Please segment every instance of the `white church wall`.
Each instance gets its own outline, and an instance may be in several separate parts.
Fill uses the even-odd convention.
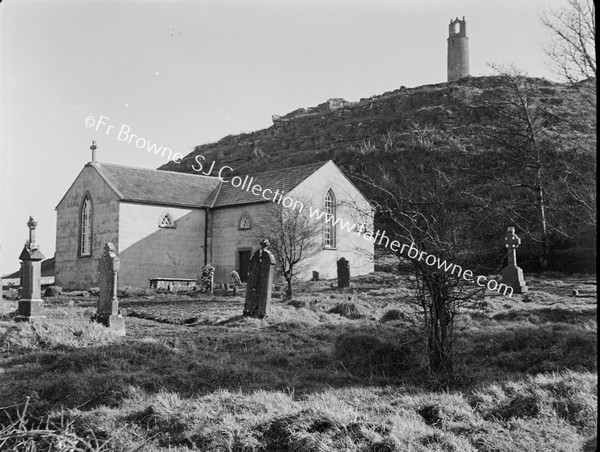
[[[66,289],[73,290],[82,290],[97,286],[97,272],[98,262],[106,242],[111,242],[118,248],[118,237],[119,201],[117,196],[92,166],[85,166],[57,207],[57,224],[55,276],[56,284]],[[87,256],[79,256],[80,222],[80,211],[85,195],[89,193],[92,203],[92,232],[91,255]]]
[[[293,199],[309,199],[312,204],[313,209],[317,208],[323,211],[326,194],[330,188],[334,191],[336,201],[336,217],[351,224],[356,224],[356,231],[364,221],[366,229],[373,231],[373,221],[370,205],[356,188],[332,162],[329,162],[287,194]],[[374,243],[365,239],[361,236],[343,229],[338,225],[336,229],[336,247],[331,249],[325,248],[322,244],[319,252],[307,259],[302,265],[299,279],[306,280],[312,278],[312,271],[318,271],[320,278],[327,279],[337,278],[337,261],[344,256],[350,263],[351,276],[357,276],[367,274],[374,271]],[[324,219],[320,221],[325,226]]]
[[[204,237],[205,211],[201,209],[190,209],[133,203],[121,202],[119,216],[119,244],[118,251],[121,263],[121,269],[119,275],[119,286],[149,287],[149,278],[158,277],[195,278],[201,274],[201,269],[204,263]],[[174,227],[159,227],[159,222],[168,213],[174,222]]]

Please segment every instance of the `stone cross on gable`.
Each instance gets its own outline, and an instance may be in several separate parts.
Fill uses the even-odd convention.
[[[516,255],[516,251],[517,247],[521,244],[521,240],[515,233],[515,227],[508,227],[505,237],[505,246],[508,250],[508,266],[516,266],[517,264]]]
[[[97,147],[96,142],[97,141],[93,140],[91,145],[90,148],[92,151],[92,162],[96,162],[96,151]]]

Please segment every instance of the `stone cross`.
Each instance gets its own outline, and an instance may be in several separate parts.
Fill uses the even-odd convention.
[[[517,247],[521,244],[521,240],[515,233],[515,227],[508,227],[505,237],[505,247],[508,251],[508,264],[502,272],[502,283],[513,289],[514,293],[527,293],[528,289],[525,282],[522,269],[517,266],[516,251]]]
[[[517,247],[521,244],[521,240],[515,233],[515,227],[508,227],[505,237],[505,246],[508,250],[508,265],[516,266],[517,264],[516,255],[516,251]]]
[[[98,264],[98,274],[99,296],[97,306],[97,313],[93,316],[93,320],[109,328],[112,333],[116,335],[125,336],[125,326],[123,317],[119,314],[117,292],[117,276],[120,269],[120,261],[118,256],[112,243],[106,243],[101,257]]]
[[[29,228],[29,239],[26,243],[29,247],[31,249],[35,249],[37,248],[35,232],[38,222],[33,219],[34,218],[30,216],[27,225]]]
[[[95,140],[92,140],[92,144],[90,147],[90,148],[92,151],[92,162],[96,162],[96,151],[97,147],[96,142]]]
[[[349,261],[342,257],[337,262],[338,288],[346,288],[350,287],[350,272]]]
[[[29,239],[26,243],[19,257],[22,262],[21,267],[21,295],[18,306],[16,320],[28,320],[34,317],[39,317],[43,301],[41,298],[41,262],[44,257],[35,241],[35,229],[38,223],[30,216],[27,226],[29,227]]]
[[[243,315],[261,319],[267,317],[270,311],[270,302],[271,298],[274,269],[276,262],[272,253],[267,249],[269,245],[269,241],[265,239],[261,241],[261,249],[257,250],[251,257],[247,285]]]
[[[202,271],[200,289],[203,292],[209,293],[213,294],[214,274],[215,268],[209,264],[202,266]]]

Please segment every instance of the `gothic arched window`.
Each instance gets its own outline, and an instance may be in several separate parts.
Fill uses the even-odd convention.
[[[243,230],[248,230],[252,228],[252,220],[250,216],[246,213],[244,212],[240,217],[238,229]]]
[[[163,214],[162,214],[159,220],[159,228],[176,228],[175,223],[173,218],[171,214],[167,212]]]
[[[332,189],[329,189],[326,195],[324,204],[324,208],[326,213],[325,217],[326,221],[324,229],[324,246],[328,248],[334,248],[336,245],[336,230],[335,226],[336,206],[336,202],[334,193]]]
[[[92,232],[92,204],[89,195],[86,195],[82,204],[80,218],[80,256],[91,256]]]

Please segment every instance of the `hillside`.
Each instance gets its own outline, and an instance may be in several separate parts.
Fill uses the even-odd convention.
[[[502,97],[505,90],[499,77],[469,77],[456,82],[400,89],[355,102],[349,102],[342,99],[331,99],[315,107],[298,109],[283,116],[273,115],[273,126],[250,133],[227,136],[217,142],[198,146],[178,164],[171,161],[159,169],[192,173],[195,155],[202,154],[207,160],[229,165],[238,173],[243,173],[298,165],[332,159],[347,172],[352,173],[353,169],[342,157],[348,152],[362,154],[373,148],[385,149],[411,142],[419,131],[428,130],[437,131],[447,143],[435,143],[445,148],[451,140],[467,150],[490,150],[493,146],[486,139],[496,127],[494,109],[489,104],[497,97]],[[564,141],[595,140],[595,112],[587,111],[574,88],[542,79],[529,78],[530,89],[528,95],[547,109],[553,130],[561,134]]]
[[[519,92],[501,76],[469,77],[455,82],[400,89],[355,102],[331,99],[315,107],[302,108],[282,116],[273,115],[273,126],[255,132],[228,136],[216,142],[198,146],[178,164],[171,161],[159,169],[192,173],[196,156],[203,155],[206,169],[215,160],[214,176],[220,167],[228,165],[238,174],[287,167],[332,159],[371,200],[377,203],[381,194],[373,182],[392,177],[401,169],[416,187],[440,168],[455,185],[481,196],[482,220],[474,234],[480,242],[488,243],[490,271],[501,263],[504,253],[500,240],[508,224],[514,224],[525,233],[521,254],[523,267],[528,271],[539,271],[540,213],[538,196],[522,188],[542,183],[552,244],[552,270],[572,272],[595,272],[595,250],[596,111],[581,96],[594,88],[593,82],[574,87],[537,78],[519,78]],[[535,145],[524,138],[528,120],[531,120]],[[518,99],[523,100],[528,117],[519,117]],[[384,229],[387,224],[376,214],[376,227]]]

